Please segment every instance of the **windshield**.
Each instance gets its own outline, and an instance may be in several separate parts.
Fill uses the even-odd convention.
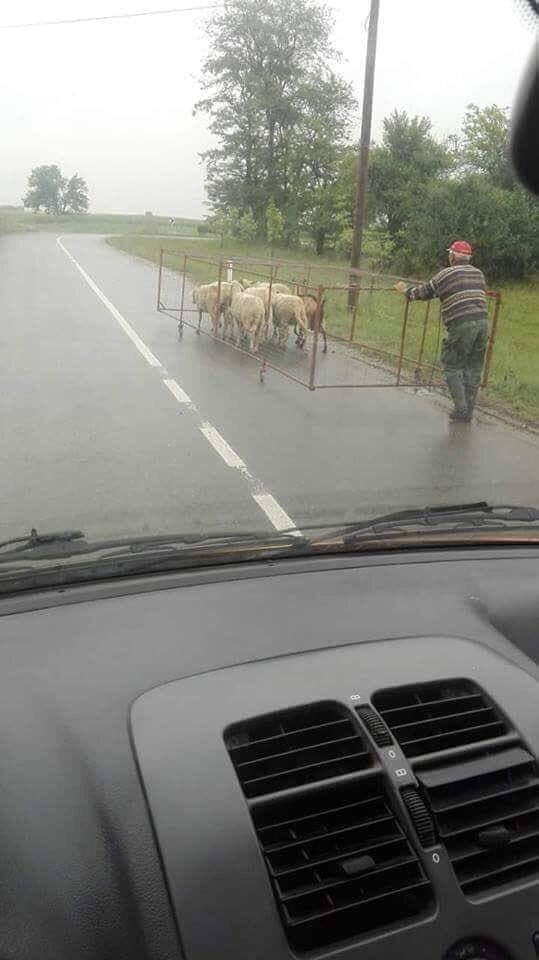
[[[2,15],[3,158],[0,185],[1,495],[0,540],[24,567],[78,560],[92,543],[94,570],[107,551],[131,542],[139,559],[200,545],[193,564],[211,547],[214,563],[253,543],[315,552],[322,534],[408,511],[404,532],[425,534],[425,509],[484,506],[448,521],[453,544],[474,525],[494,542],[501,531],[518,526],[519,543],[536,537],[539,500],[539,297],[536,279],[539,232],[538,202],[516,179],[508,153],[510,110],[535,33],[533,3],[476,0],[464,10],[441,3],[352,0],[244,0],[170,5],[148,0],[3,0]],[[384,531],[403,535],[402,517]],[[531,512],[484,514],[508,506]]]

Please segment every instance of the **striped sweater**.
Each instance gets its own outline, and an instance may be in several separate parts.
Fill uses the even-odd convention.
[[[477,268],[468,263],[464,263],[444,268],[426,283],[408,288],[406,295],[409,300],[429,300],[435,298],[439,298],[441,302],[443,324],[449,324],[457,320],[487,316],[486,282],[483,273]]]

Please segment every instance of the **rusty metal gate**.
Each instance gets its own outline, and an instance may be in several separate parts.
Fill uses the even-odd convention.
[[[315,269],[312,264],[280,260],[269,261],[245,257],[205,257],[161,248],[158,271],[157,310],[176,320],[180,340],[186,327],[257,363],[261,382],[270,370],[309,389],[431,387],[442,385],[439,350],[443,330],[439,303],[418,301],[410,302],[393,288],[397,277],[330,266]],[[282,350],[269,335],[256,353],[240,342],[233,342],[222,328],[222,304],[224,285],[234,278],[250,284],[266,283],[270,305],[277,284],[285,284],[290,291],[311,302],[310,330],[304,338],[301,331],[293,333],[292,346]],[[501,298],[497,291],[488,291],[490,330],[481,385],[487,385],[497,332]],[[199,282],[214,283],[217,291],[213,317],[199,311],[192,298],[193,288]]]

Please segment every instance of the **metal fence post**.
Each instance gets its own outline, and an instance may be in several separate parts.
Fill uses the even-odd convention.
[[[400,385],[400,382],[402,366],[404,349],[409,309],[409,302],[406,298],[402,327],[401,341],[398,362],[396,382],[397,386]]]
[[[498,291],[495,298],[495,304],[492,324],[486,352],[485,361],[481,386],[485,388],[488,384],[490,369],[492,354],[497,331],[498,320],[501,303],[501,296]]]
[[[418,380],[420,375],[425,344],[430,308],[431,301],[427,301],[425,309],[422,336],[417,364],[415,374],[416,372],[416,380]]]
[[[163,257],[163,248],[160,248],[159,262],[158,273],[158,279],[157,302],[157,311],[159,312],[161,309],[161,295],[162,279]]]
[[[353,311],[351,323],[349,341],[353,342],[354,338],[359,307],[359,302],[361,291],[361,278],[358,277],[357,283],[353,288],[349,288],[348,301],[350,305],[353,297]]]
[[[323,295],[323,286],[318,286],[317,305],[317,310],[315,316],[315,320],[313,341],[311,357],[311,361],[309,379],[309,388],[312,392],[315,388],[315,381],[316,363],[321,316],[321,306]]]

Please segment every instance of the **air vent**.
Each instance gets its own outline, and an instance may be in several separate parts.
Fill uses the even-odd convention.
[[[259,717],[231,727],[225,732],[225,742],[245,794],[249,798],[260,796],[362,770],[371,764],[371,757],[351,715],[339,704],[321,703]]]
[[[413,916],[424,910],[431,900],[430,884],[390,805],[379,776],[364,776],[355,781],[310,791],[306,794],[257,804],[251,810],[260,846],[263,853],[289,941],[296,950],[309,950],[372,930],[377,927]]]
[[[441,841],[446,847],[463,892],[470,897],[481,895],[506,883],[539,878],[539,772],[531,755],[524,749],[518,747],[495,753],[484,754],[477,758],[444,765],[431,770],[416,773],[427,792]]]
[[[506,731],[505,723],[494,705],[476,685],[468,681],[455,680],[382,691],[373,698],[373,703],[385,721],[406,755],[410,758],[502,736]]]

